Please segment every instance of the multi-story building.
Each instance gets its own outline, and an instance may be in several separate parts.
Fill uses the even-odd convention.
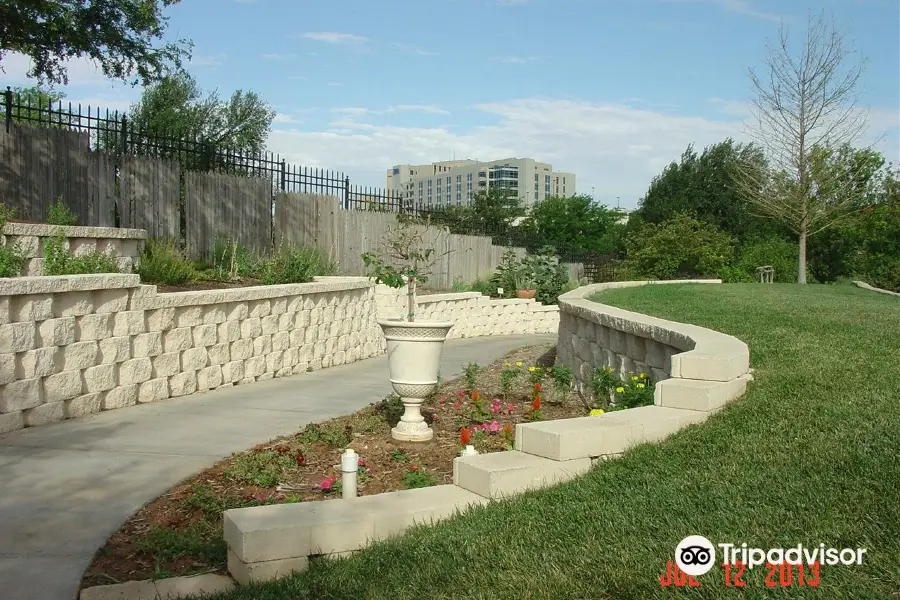
[[[524,205],[529,207],[551,196],[569,197],[576,194],[576,176],[571,173],[553,171],[551,165],[528,158],[509,158],[485,162],[469,159],[437,162],[426,165],[396,165],[387,171],[386,186],[389,191],[402,196],[407,204],[426,208],[453,205],[464,205],[470,203],[475,192],[493,187],[515,190]]]

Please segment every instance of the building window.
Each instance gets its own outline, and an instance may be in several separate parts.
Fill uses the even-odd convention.
[[[456,194],[456,203],[458,207],[461,203],[462,196],[461,192],[458,191]]]
[[[471,182],[473,178],[472,173],[467,173],[467,181],[470,182]]]
[[[456,177],[457,186],[460,186],[461,184],[462,179],[462,175],[460,174],[459,173]]]
[[[447,176],[446,181],[446,183],[449,187],[451,184],[451,176]]]
[[[432,180],[428,180],[427,186],[430,190],[432,187],[433,182]]]
[[[487,174],[485,171],[481,171],[478,173],[478,177],[480,178],[484,178],[488,175]]]
[[[446,202],[448,205],[451,201],[451,195],[449,191],[448,191],[445,197]]]
[[[537,173],[535,173],[534,178],[535,182],[538,183],[539,181],[539,174]]]

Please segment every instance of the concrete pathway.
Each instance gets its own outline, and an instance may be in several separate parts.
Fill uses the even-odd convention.
[[[381,357],[301,375],[245,385],[108,412],[0,436],[0,596],[5,600],[75,600],[82,576],[98,548],[138,509],[181,481],[234,452],[301,429],[304,425],[352,412],[391,393],[386,357]],[[446,343],[441,369],[443,378],[459,375],[467,362],[488,363],[519,346],[555,342],[555,335],[490,337],[450,341]]]

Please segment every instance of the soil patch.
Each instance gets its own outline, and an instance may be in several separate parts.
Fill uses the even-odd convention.
[[[135,514],[100,549],[82,581],[83,587],[135,580],[226,571],[226,548],[222,535],[222,511],[232,508],[292,502],[331,501],[340,498],[340,456],[344,448],[353,448],[359,455],[358,494],[367,495],[452,482],[452,460],[461,453],[463,437],[481,452],[494,452],[512,448],[515,424],[536,419],[546,420],[586,416],[587,410],[581,399],[570,391],[571,370],[554,367],[555,345],[522,347],[488,366],[468,365],[465,376],[443,383],[422,410],[434,428],[434,441],[424,444],[402,444],[392,441],[389,429],[403,411],[398,397],[391,396],[352,415],[308,426],[303,432],[266,443],[222,461],[168,491]]]

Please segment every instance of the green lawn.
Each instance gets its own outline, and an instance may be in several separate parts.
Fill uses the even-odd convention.
[[[526,599],[765,598],[890,599],[900,590],[900,299],[844,286],[704,285],[651,286],[606,292],[600,297],[603,302],[665,318],[707,326],[736,336],[749,343],[756,379],[745,396],[702,425],[692,427],[658,445],[637,448],[619,460],[606,463],[578,481],[490,505],[432,528],[417,528],[404,537],[375,546],[348,560],[319,562],[310,571],[275,583],[245,588],[217,597],[221,600],[493,598]],[[690,534],[764,548],[797,546],[867,547],[864,565],[823,567],[818,588],[767,589],[764,567],[753,570],[744,589],[726,588],[721,566],[700,578],[701,588],[662,589],[658,579],[679,540]]]

